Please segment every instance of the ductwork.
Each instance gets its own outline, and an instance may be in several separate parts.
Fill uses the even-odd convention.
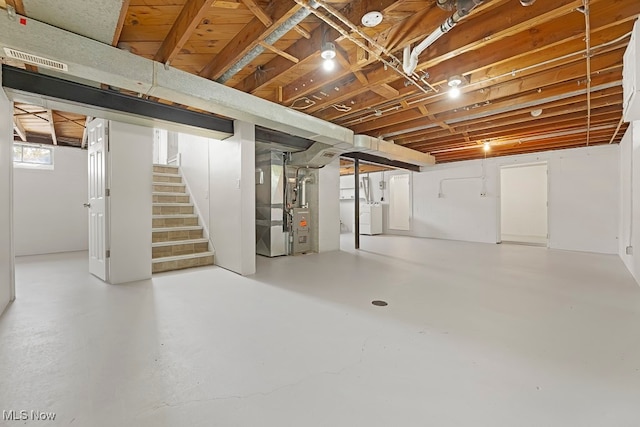
[[[294,153],[291,156],[289,164],[293,166],[311,167],[314,168],[325,166],[335,160],[343,151],[327,145],[315,142],[310,148],[305,151]]]
[[[276,29],[269,34],[264,40],[265,44],[272,45],[280,39],[297,25],[310,15],[311,11],[306,8],[301,8],[285,21]],[[265,51],[264,47],[260,45],[257,45],[248,52],[216,80],[219,83],[225,83],[248,65]],[[318,4],[312,0],[309,2],[309,6],[313,8],[318,8]]]
[[[373,137],[366,135],[354,135],[354,144],[355,150],[394,160],[421,166],[431,166],[435,164],[435,157],[427,153],[418,152],[382,139]]]
[[[461,20],[465,17],[476,7],[484,2],[484,0],[456,0],[456,12],[444,22],[434,31],[412,50],[410,45],[405,47],[403,53],[403,69],[405,73],[411,75],[417,67],[419,55],[443,35],[449,31]],[[438,6],[445,8],[450,7],[451,1],[437,0]]]

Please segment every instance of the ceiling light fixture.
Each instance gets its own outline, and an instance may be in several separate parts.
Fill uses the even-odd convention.
[[[330,42],[325,42],[322,47],[321,56],[324,60],[323,64],[323,68],[327,71],[331,71],[335,68],[335,64],[334,59],[336,55],[335,45]]]
[[[483,145],[483,150],[486,152],[490,151],[491,147],[491,146],[490,142],[485,142]]]
[[[541,109],[535,109],[530,112],[530,113],[532,117],[538,117],[542,114],[543,110]]]
[[[463,77],[459,75],[454,75],[456,76],[451,76],[448,80],[448,86],[450,87],[449,94],[451,98],[458,98],[461,92],[459,86],[463,83],[464,79]]]
[[[383,18],[383,16],[381,12],[377,11],[372,11],[363,15],[361,19],[361,23],[366,27],[372,28],[378,25],[382,22]]]

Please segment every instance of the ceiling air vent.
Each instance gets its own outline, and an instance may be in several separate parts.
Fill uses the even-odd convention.
[[[60,71],[68,71],[68,67],[67,64],[38,56],[24,52],[13,49],[7,48],[5,46],[4,51],[8,57],[22,61],[26,63],[37,65],[43,67],[52,69]]]

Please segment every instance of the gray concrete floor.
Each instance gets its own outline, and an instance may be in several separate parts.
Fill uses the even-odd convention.
[[[247,279],[216,267],[155,275],[152,281],[116,286],[105,285],[88,274],[85,252],[21,258],[17,259],[17,300],[0,319],[0,410],[54,411],[57,417],[54,423],[32,422],[37,425],[114,426],[510,426],[594,426],[619,427],[640,425],[640,290],[617,256],[555,251],[537,247],[479,244],[384,236],[362,237],[362,251],[351,251],[352,235],[343,235],[343,252],[273,259],[258,258],[258,274]],[[387,300],[387,307],[372,306],[371,300]],[[0,425],[23,424],[0,420]]]

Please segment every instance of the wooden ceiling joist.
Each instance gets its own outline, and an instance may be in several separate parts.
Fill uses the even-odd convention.
[[[19,119],[14,116],[13,120],[13,124],[14,130],[19,137],[23,142],[27,142],[26,136],[26,132],[24,128]]]
[[[254,0],[241,0],[247,7],[267,28],[273,25],[273,21],[267,12]]]
[[[47,112],[49,119],[50,130],[51,134],[51,138],[53,142],[53,145],[58,145],[58,141],[56,133],[55,124],[55,117],[53,111],[50,109],[48,109]]]
[[[182,48],[209,9],[217,0],[187,0],[182,9],[179,15],[155,56],[153,60],[164,63],[170,63]]]

